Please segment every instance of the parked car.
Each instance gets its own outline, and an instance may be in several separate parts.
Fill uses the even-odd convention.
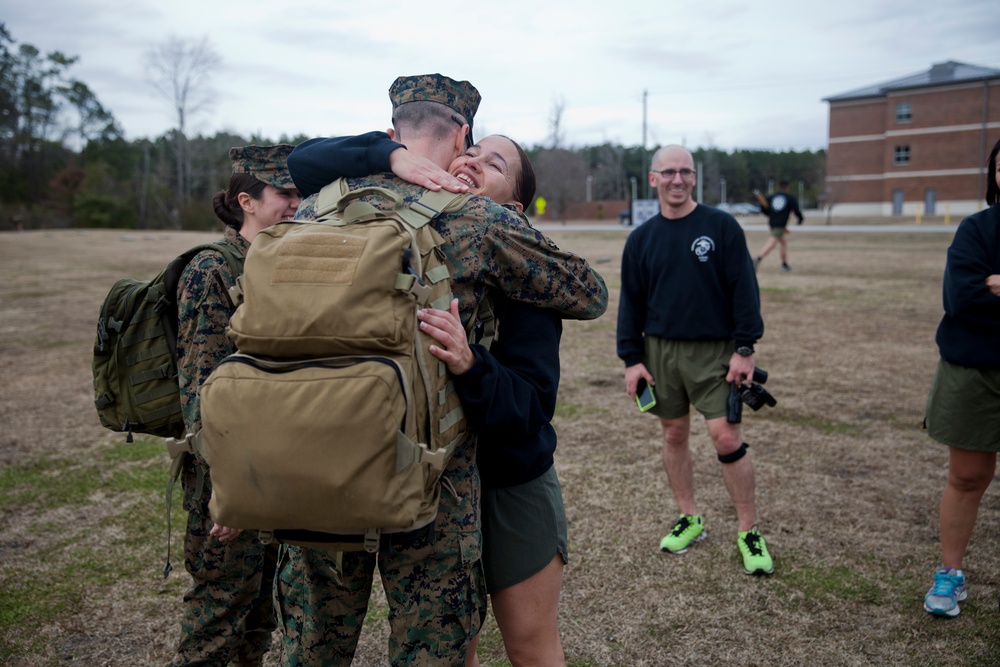
[[[717,206],[720,210],[725,211],[735,216],[760,214],[761,210],[758,205],[750,203],[724,203]]]

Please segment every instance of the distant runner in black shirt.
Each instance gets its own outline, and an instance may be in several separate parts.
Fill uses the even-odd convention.
[[[771,236],[753,263],[755,272],[763,259],[780,243],[780,254],[783,271],[791,271],[792,267],[788,263],[786,229],[790,216],[793,212],[797,216],[798,220],[797,224],[802,224],[804,218],[796,198],[788,193],[789,184],[788,180],[780,180],[779,185],[779,191],[767,197],[767,205],[762,208],[762,212],[768,216]]]

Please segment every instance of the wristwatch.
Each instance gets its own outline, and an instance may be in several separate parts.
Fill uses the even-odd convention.
[[[748,357],[754,354],[754,350],[752,346],[740,346],[735,349],[736,353],[744,357]]]

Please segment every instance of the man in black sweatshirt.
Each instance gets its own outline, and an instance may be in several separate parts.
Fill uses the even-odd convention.
[[[634,230],[626,241],[622,262],[622,282],[618,321],[618,355],[625,364],[626,391],[633,399],[642,380],[651,386],[657,403],[650,411],[660,418],[664,436],[663,461],[681,515],[659,545],[663,551],[683,554],[693,542],[705,538],[704,523],[695,504],[691,453],[689,447],[691,404],[703,415],[722,467],[723,478],[738,515],[738,545],[747,574],[771,574],[773,562],[757,526],[754,474],[746,443],[741,442],[740,425],[726,420],[730,383],[750,384],[754,369],[753,346],[763,333],[758,286],[742,229],[730,214],[697,203],[691,198],[696,181],[692,154],[681,146],[665,146],[654,155],[648,180],[658,193],[661,212]]]

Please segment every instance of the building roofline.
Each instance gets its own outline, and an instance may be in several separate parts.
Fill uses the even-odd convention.
[[[929,70],[881,83],[872,85],[824,98],[824,102],[835,102],[868,98],[885,97],[891,91],[911,89],[928,88],[957,83],[967,83],[1000,79],[1000,69],[991,68],[948,60],[950,61],[934,64]]]

